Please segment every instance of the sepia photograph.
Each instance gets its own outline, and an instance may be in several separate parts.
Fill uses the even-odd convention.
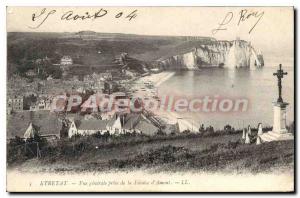
[[[95,7],[27,7],[7,6],[6,13],[7,64],[6,69],[6,188],[8,192],[295,192],[295,88],[294,7]]]

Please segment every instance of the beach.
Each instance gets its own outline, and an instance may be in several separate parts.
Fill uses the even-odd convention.
[[[158,90],[160,85],[161,85],[175,75],[175,72],[165,71],[163,72],[142,77],[136,80],[132,85],[130,89],[131,89],[135,96],[138,96],[145,99],[149,99],[150,98],[155,99],[159,101],[160,95],[159,97],[157,89]],[[185,130],[189,130],[192,132],[198,131],[199,126],[195,125],[196,123],[193,122],[193,120],[182,116],[176,112],[172,111],[164,110],[157,109],[157,110],[151,112],[156,115],[155,116],[162,120],[163,120],[167,123],[172,124],[178,123],[180,132],[184,131]]]
[[[140,79],[144,82],[145,82],[149,81],[152,82],[155,87],[157,87],[161,85],[163,83],[169,79],[173,76],[174,76],[175,72],[170,72],[164,71],[166,72],[162,72],[157,74],[152,74],[148,76],[146,76]]]

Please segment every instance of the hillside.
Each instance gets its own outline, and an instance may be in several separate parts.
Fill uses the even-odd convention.
[[[113,61],[123,53],[127,53],[130,57],[135,58],[141,61],[153,61],[162,57],[166,57],[180,53],[182,53],[191,48],[196,43],[205,43],[210,42],[214,39],[206,37],[198,37],[192,42],[189,37],[146,36],[140,35],[105,33],[98,33],[86,31],[75,33],[31,33],[9,32],[7,35],[7,48],[8,70],[9,75],[21,69],[26,71],[26,68],[31,69],[32,62],[38,59],[42,59],[46,57],[50,59],[52,63],[59,63],[60,58],[64,55],[72,56],[75,65],[88,67],[103,68],[118,68],[118,65]]]
[[[219,41],[210,37],[159,36],[150,36],[127,34],[105,33],[100,33],[89,31],[82,31],[75,33],[23,33],[9,32],[7,36],[8,42],[7,50],[8,68],[8,75],[10,76],[14,73],[25,73],[29,70],[34,68],[33,65],[38,59],[46,59],[53,64],[58,64],[61,58],[65,55],[69,56],[73,59],[74,69],[84,68],[88,68],[93,71],[111,69],[119,69],[121,68],[116,59],[119,59],[122,53],[126,53],[131,59],[136,61],[131,62],[135,68],[142,68],[148,64],[162,67],[169,70],[180,69],[197,69],[201,67],[219,67],[238,68],[242,67],[255,68],[264,66],[263,55],[248,42],[242,40],[228,41]],[[46,73],[51,73],[55,73],[51,71]]]
[[[241,133],[237,134],[209,135],[208,136],[196,135],[192,135],[165,136],[153,138],[141,137],[116,137],[108,142],[103,144],[104,139],[93,137],[88,137],[72,141],[67,140],[59,142],[57,146],[47,148],[41,151],[41,159],[34,158],[28,159],[24,156],[14,159],[14,154],[8,158],[9,168],[17,167],[19,170],[37,172],[42,170],[50,172],[95,171],[109,171],[116,170],[127,171],[141,169],[141,170],[170,171],[204,171],[213,172],[222,171],[222,173],[255,173],[274,171],[275,167],[277,171],[286,170],[294,166],[294,145],[293,141],[270,142],[259,145],[252,144],[248,145],[241,142]],[[14,150],[8,149],[8,152],[19,153]],[[20,148],[20,153],[25,149]]]

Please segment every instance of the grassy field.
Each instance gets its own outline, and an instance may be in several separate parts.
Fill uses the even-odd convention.
[[[247,146],[240,141],[241,134],[224,134],[212,137],[196,135],[172,137],[150,138],[139,139],[130,137],[131,140],[122,141],[114,140],[105,144],[94,138],[88,138],[89,142],[85,139],[73,142],[65,142],[43,152],[40,159],[34,158],[23,161],[22,163],[16,162],[9,165],[10,168],[17,168],[20,170],[37,172],[41,171],[56,172],[109,171],[119,170],[126,171],[141,169],[159,172],[164,171],[201,171],[214,172],[216,171],[242,173],[247,172],[255,173],[264,172],[271,172],[274,168],[285,170],[293,170],[294,154],[294,145],[293,141],[272,142],[259,145],[252,144]],[[60,145],[63,148],[59,149]]]

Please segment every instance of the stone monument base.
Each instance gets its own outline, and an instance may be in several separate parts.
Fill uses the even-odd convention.
[[[284,140],[292,140],[294,139],[294,135],[291,133],[285,132],[287,133],[281,133],[272,131],[268,131],[270,132],[264,133],[261,135],[260,136],[263,142],[279,141]]]

